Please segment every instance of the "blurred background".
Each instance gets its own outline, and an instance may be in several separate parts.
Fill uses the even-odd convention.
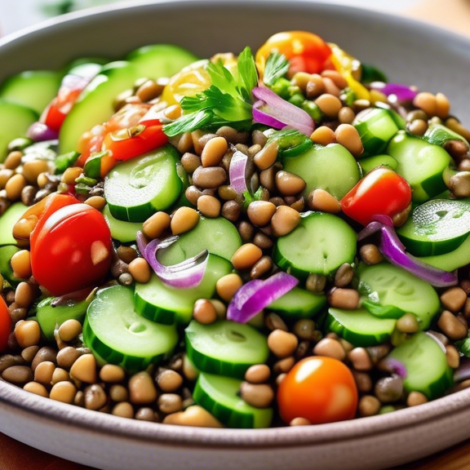
[[[433,23],[461,34],[470,35],[470,0],[340,0],[322,0],[326,3],[345,5],[374,9],[415,18]],[[123,0],[21,0],[21,12],[19,12],[19,0],[0,0],[0,34],[5,35],[16,31],[25,27],[33,25],[50,17],[87,8],[115,3],[123,3]]]

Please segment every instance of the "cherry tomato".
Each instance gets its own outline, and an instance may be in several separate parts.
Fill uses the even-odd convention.
[[[2,297],[0,297],[0,352],[4,352],[7,348],[8,340],[10,333],[12,324],[7,305],[6,304]]]
[[[287,374],[280,384],[277,395],[278,404],[281,417],[286,424],[290,423],[294,418],[301,417],[308,419],[312,424],[321,424],[351,419],[355,416],[358,399],[358,393],[354,378],[349,368],[339,360],[330,357],[312,356],[299,361]]]
[[[43,286],[56,296],[79,290],[99,283],[106,277],[111,263],[112,246],[110,230],[102,214],[98,211],[85,204],[77,203],[60,208],[53,213],[39,226],[35,228],[31,242],[31,262],[33,275],[39,284]]]
[[[297,72],[318,73],[324,70],[328,60],[331,55],[331,50],[327,43],[320,37],[312,33],[301,31],[291,31],[278,33],[270,37],[262,47],[257,51],[256,58],[256,62],[261,75],[264,71],[266,61],[271,52],[276,51],[283,54],[290,61],[290,74]]]
[[[144,125],[139,125],[133,128],[108,133],[104,139],[102,150],[110,150],[112,157],[116,160],[127,160],[140,155],[153,149],[162,146],[168,142],[168,137],[164,134],[161,124],[148,127]],[[132,136],[133,131],[137,134]]]
[[[341,201],[341,207],[343,212],[352,219],[364,225],[372,221],[375,215],[386,215],[391,217],[403,211],[407,208],[411,201],[412,194],[410,186],[406,180],[392,170],[384,167],[379,167],[368,174],[362,179],[345,195]]]

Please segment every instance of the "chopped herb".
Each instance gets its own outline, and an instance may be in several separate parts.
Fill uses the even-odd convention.
[[[265,70],[263,79],[264,83],[268,86],[272,86],[278,79],[283,77],[287,74],[289,67],[289,63],[286,57],[282,54],[278,52],[271,52],[266,62]]]
[[[455,346],[459,352],[461,354],[467,357],[470,357],[470,337],[468,336],[462,340],[458,341],[454,343]]]
[[[296,129],[290,129],[286,128],[281,130],[272,132],[268,138],[267,143],[276,142],[279,148],[278,152],[279,158],[291,157],[299,155],[310,149],[313,144],[310,138]]]
[[[252,195],[249,191],[245,191],[243,194],[244,199],[243,208],[245,211],[252,202],[261,200],[263,192],[263,188],[260,186],[257,191],[253,194]]]

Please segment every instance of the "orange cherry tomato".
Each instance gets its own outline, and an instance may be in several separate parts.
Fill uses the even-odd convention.
[[[2,297],[0,297],[0,352],[4,352],[7,348],[8,340],[10,333],[12,324],[7,305]]]
[[[289,70],[291,74],[302,71],[313,74],[318,73],[324,70],[327,64],[332,52],[327,43],[321,38],[315,34],[303,31],[292,31],[278,33],[270,37],[262,47],[257,51],[256,58],[256,62],[261,75],[264,71],[266,61],[271,52],[276,51],[283,54],[290,61],[290,68]]]
[[[412,194],[410,186],[406,180],[389,168],[379,167],[370,172],[362,179],[345,195],[341,201],[341,207],[343,212],[352,219],[364,225],[372,221],[375,215],[386,215],[391,217],[405,210],[411,202]]]
[[[358,399],[358,392],[354,378],[349,368],[339,360],[330,357],[312,356],[299,361],[287,374],[280,384],[277,395],[278,404],[281,417],[286,424],[290,423],[294,418],[301,417],[308,419],[312,424],[321,424],[351,419],[355,416]]]
[[[31,240],[31,263],[33,276],[39,284],[43,286],[56,296],[80,290],[90,286],[95,286],[105,278],[109,270],[112,254],[112,243],[110,231],[103,215],[97,210],[85,204],[78,203],[63,207],[48,216],[42,225],[36,227]]]

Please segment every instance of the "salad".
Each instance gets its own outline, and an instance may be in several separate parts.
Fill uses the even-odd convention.
[[[167,424],[241,428],[320,424],[376,415],[416,406],[469,386],[470,250],[470,132],[451,113],[447,97],[388,81],[382,72],[310,32],[293,31],[274,34],[254,55],[248,46],[238,56],[224,52],[204,60],[175,45],[152,45],[138,49],[116,63],[100,58],[79,58],[60,71],[28,71],[12,77],[0,86],[0,286],[0,378],[42,397],[117,416]]]

